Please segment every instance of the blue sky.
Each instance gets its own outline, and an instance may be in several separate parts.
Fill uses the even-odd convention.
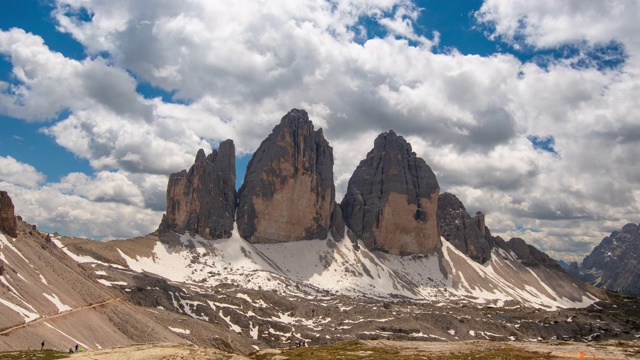
[[[230,7],[222,2],[124,1],[47,1],[8,1],[0,14],[0,170],[0,189],[9,191],[20,215],[45,230],[101,239],[137,236],[155,230],[164,210],[164,194],[168,174],[190,166],[199,147],[210,151],[228,137],[236,142],[239,186],[249,157],[283,115],[292,107],[305,108],[316,126],[322,128],[334,149],[336,190],[340,201],[349,177],[379,132],[392,129],[404,136],[435,171],[443,191],[455,192],[472,212],[482,209],[493,232],[505,237],[520,236],[554,256],[572,260],[588,252],[604,235],[627,222],[638,222],[640,173],[632,167],[638,154],[638,73],[638,1],[527,1],[523,0],[417,1],[396,0],[323,2],[303,1],[260,6],[251,1],[237,1]]]

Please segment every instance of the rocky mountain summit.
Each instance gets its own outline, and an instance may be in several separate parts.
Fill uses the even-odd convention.
[[[489,229],[485,225],[484,213],[478,212],[473,218],[468,214],[463,204],[455,195],[445,192],[439,196],[438,202],[437,215],[439,230],[440,234],[459,250],[478,263],[484,263],[490,259],[493,242]]]
[[[429,253],[441,247],[436,216],[438,206],[439,186],[434,173],[424,160],[418,157],[403,137],[390,130],[381,134],[375,139],[373,148],[359,164],[349,181],[347,192],[340,205],[347,227],[371,250],[380,250],[395,254],[408,254]]]
[[[10,236],[15,237],[17,236],[17,225],[16,218],[14,212],[14,206],[11,199],[6,191],[0,191],[0,230]]]
[[[249,162],[243,184],[236,195],[235,188],[235,157],[233,140],[226,140],[207,157],[201,149],[192,168],[171,175],[167,189],[167,211],[159,227],[159,232],[191,233],[210,239],[230,238],[236,224],[240,237],[253,244],[271,244],[295,241],[332,238],[337,241],[345,237],[345,227],[356,245],[360,240],[367,249],[397,255],[430,254],[442,247],[441,237],[477,263],[484,264],[490,260],[495,248],[511,251],[528,266],[543,266],[565,274],[552,259],[520,239],[505,240],[492,236],[481,211],[471,217],[458,197],[449,193],[441,193],[435,174],[422,158],[418,157],[408,142],[392,130],[382,133],[375,139],[373,147],[359,164],[349,181],[347,191],[340,205],[336,204],[333,177],[333,150],[324,137],[322,129],[315,129],[305,110],[291,109],[258,148]]]
[[[273,130],[271,134],[263,141],[249,162],[243,185],[239,190],[239,198],[237,216],[238,229],[241,236],[251,243],[273,243],[326,238],[330,230],[331,220],[335,207],[335,189],[333,181],[333,151],[324,137],[322,129],[316,131],[305,110],[292,109]]]
[[[584,281],[605,289],[631,295],[640,295],[640,277],[638,272],[640,268],[640,226],[629,222],[621,230],[613,232],[602,240],[589,255],[585,257],[580,266],[576,263],[571,264],[568,271]]]
[[[194,164],[189,170],[171,174],[169,180],[167,190],[167,210],[160,225],[160,230],[168,230],[182,233],[189,231],[209,239],[227,238],[231,236],[234,224],[234,213],[236,201],[235,182],[236,178],[235,163],[235,148],[232,140],[227,140],[220,143],[219,148],[207,156],[201,148],[198,152]]]
[[[479,211],[473,217],[468,214],[463,204],[454,194],[444,193],[439,196],[437,219],[441,236],[449,242],[460,251],[478,263],[483,264],[490,260],[495,249],[501,249],[513,253],[524,266],[531,267],[544,267],[558,272],[558,276],[566,276],[566,274],[554,259],[530,245],[520,238],[513,238],[507,241],[499,237],[492,236],[490,230],[485,224],[485,215]]]

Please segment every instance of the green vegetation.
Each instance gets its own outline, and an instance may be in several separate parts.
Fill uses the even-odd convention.
[[[48,349],[43,350],[45,351],[35,350],[16,351],[6,352],[0,352],[0,360],[24,360],[51,360],[67,358],[70,356],[66,353]]]
[[[549,354],[545,354],[527,351],[506,346],[502,348],[492,349],[479,353],[465,353],[441,355],[431,354],[425,351],[413,349],[398,349],[391,347],[385,347],[369,346],[362,342],[358,341],[348,341],[329,345],[307,348],[292,348],[287,350],[283,350],[280,355],[289,359],[314,359],[318,360],[331,359],[349,360],[353,359],[366,360],[372,360],[376,359],[385,360],[409,360],[428,359],[457,360],[476,359],[480,360],[499,359],[554,359]],[[252,354],[252,359],[259,360],[264,360],[273,357],[274,353],[266,354],[261,354],[259,352]]]

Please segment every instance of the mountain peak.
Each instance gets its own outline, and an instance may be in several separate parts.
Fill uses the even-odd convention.
[[[599,245],[595,247],[591,253],[584,258],[580,267],[576,266],[570,268],[570,272],[584,281],[608,290],[633,295],[640,295],[640,279],[637,275],[637,270],[640,265],[640,225],[628,223],[620,230],[614,231],[608,236],[603,238]]]
[[[199,149],[194,163],[188,172],[184,170],[170,175],[167,190],[167,211],[160,225],[160,230],[170,230],[180,233],[189,231],[210,239],[230,237],[234,222],[233,218],[236,200],[235,181],[235,148],[232,140],[225,140],[207,158],[203,149]]]
[[[238,229],[242,237],[253,243],[273,243],[326,238],[330,229],[331,218],[335,207],[335,189],[333,181],[333,152],[320,129],[316,131],[305,110],[292,109],[281,120],[271,133],[261,144],[254,154],[248,165],[243,185],[240,189],[237,216]]]
[[[410,144],[402,137],[391,130],[379,135],[374,142],[374,147],[360,163],[349,181],[347,192],[340,205],[347,225],[364,243],[369,249],[387,251],[394,254],[404,254],[427,253],[441,247],[436,217],[439,189],[438,183],[434,173],[422,158],[417,157]]]

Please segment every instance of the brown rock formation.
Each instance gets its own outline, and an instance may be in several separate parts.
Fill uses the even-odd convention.
[[[233,229],[236,197],[235,186],[236,175],[235,170],[235,148],[232,140],[226,140],[207,157],[201,148],[196,157],[194,165],[187,171],[171,174],[168,184],[167,193],[167,211],[160,225],[160,230],[169,230],[181,233],[189,231],[210,239],[230,237]]]
[[[441,247],[436,216],[438,202],[439,186],[434,174],[428,165],[412,151],[411,145],[392,131],[378,135],[374,143],[374,147],[360,163],[349,181],[347,193],[340,205],[347,225],[364,243],[369,249],[387,251],[393,254],[406,254],[427,253]]]
[[[17,236],[17,225],[16,218],[14,212],[14,206],[11,199],[6,191],[0,191],[0,230],[4,233],[14,238],[18,237]]]
[[[321,129],[315,131],[312,123],[304,110],[292,109],[273,130],[256,151],[249,163],[243,185],[239,191],[239,203],[237,213],[237,222],[240,235],[245,239],[253,243],[274,243],[313,239],[323,239],[327,237],[335,204],[335,190],[333,180],[333,156],[332,149],[324,137]]]

